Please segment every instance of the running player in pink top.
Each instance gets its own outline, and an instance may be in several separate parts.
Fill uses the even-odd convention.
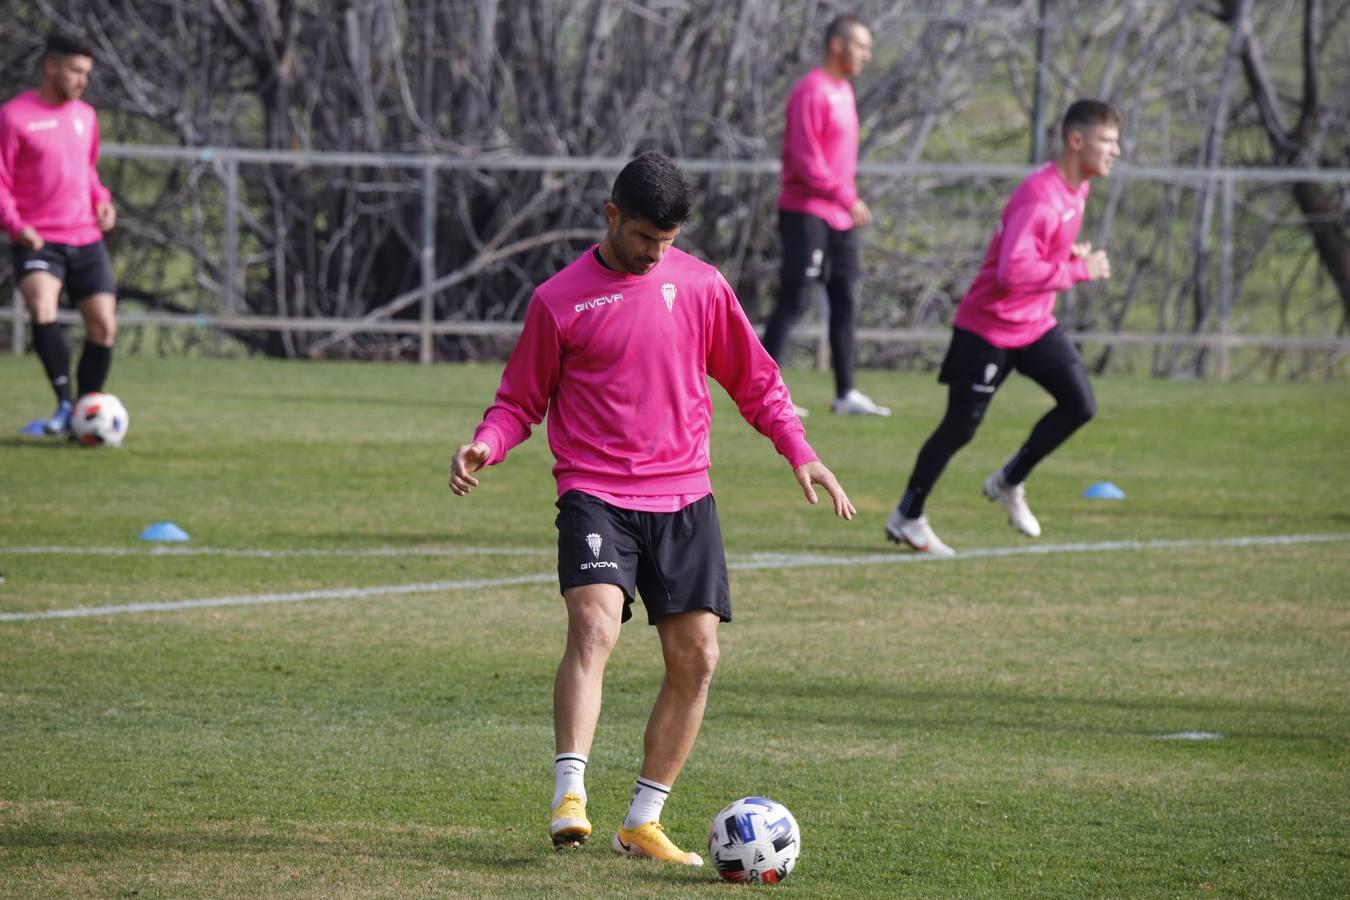
[[[114,227],[117,213],[108,190],[102,184],[95,169],[99,147],[99,126],[93,107],[79,99],[86,87],[94,63],[92,50],[85,43],[54,34],[45,47],[42,85],[0,106],[0,223],[12,242],[14,274],[31,317],[34,347],[57,397],[57,409],[49,419],[31,424],[24,432],[59,434],[67,432],[73,400],[69,376],[70,358],[57,318],[62,286],[81,312],[86,336],[77,374],[80,395],[101,391],[109,370],[116,331],[116,287],[102,235]]]
[[[855,341],[855,287],[860,274],[858,230],[872,222],[869,207],[858,195],[855,181],[859,139],[859,120],[850,79],[860,74],[871,57],[872,36],[866,25],[855,16],[843,15],[834,19],[827,28],[824,61],[796,83],[787,102],[783,140],[779,218],[782,253],[778,301],[765,329],[764,346],[780,364],[786,359],[790,330],[805,308],[811,282],[824,282],[829,305],[829,331],[836,396],[831,410],[836,414],[889,415],[891,410],[877,404],[856,388],[854,377]],[[794,407],[799,417],[808,414],[804,408]]]
[[[950,556],[955,552],[935,535],[924,512],[926,499],[951,457],[972,438],[995,392],[1011,371],[1019,371],[1046,389],[1056,402],[1007,464],[984,480],[984,495],[1003,506],[1013,527],[1032,538],[1040,535],[1040,525],[1025,501],[1024,481],[1035,466],[1095,415],[1095,400],[1081,356],[1053,315],[1057,292],[1081,282],[1110,277],[1107,253],[1077,241],[1092,178],[1108,175],[1119,152],[1119,112],[1105,102],[1081,100],[1069,106],[1062,124],[1063,149],[1057,160],[1038,169],[1015,190],[1004,209],[981,269],[956,312],[953,337],[938,379],[949,386],[948,408],[941,424],[922,447],[900,503],[886,524],[887,537],[921,552]]]
[[[591,835],[583,773],[598,721],[605,664],[638,594],[660,638],[667,672],[644,733],[644,757],[627,815],[610,844],[621,855],[701,866],[699,855],[681,850],[663,833],[660,811],[697,737],[718,655],[718,625],[731,618],[728,576],[718,517],[708,478],[712,408],[707,375],[726,388],[744,416],[786,458],[809,503],[817,503],[815,484],[829,492],[836,515],[849,520],[856,513],[842,488],[808,444],[776,365],[762,348],[728,283],[716,269],[671,246],[690,212],[689,185],[680,170],[661,154],[646,153],[629,163],[614,182],[604,240],[537,288],[495,398],[470,442],[455,450],[449,485],[454,494],[465,495],[478,486],[477,471],[502,461],[546,415],[558,486],[558,575],[568,615],[567,645],[554,684],[555,780],[550,835],[556,847],[576,847]]]

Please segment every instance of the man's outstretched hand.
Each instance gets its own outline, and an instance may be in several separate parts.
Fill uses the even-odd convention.
[[[818,502],[818,497],[813,485],[819,485],[825,488],[833,500],[834,511],[837,516],[850,521],[857,512],[833,473],[822,463],[817,460],[795,467],[793,472],[803,490],[806,500],[813,505]]]
[[[449,486],[453,493],[459,496],[465,496],[478,485],[480,481],[471,474],[482,468],[490,458],[491,448],[481,441],[459,446],[453,457],[449,482]]]

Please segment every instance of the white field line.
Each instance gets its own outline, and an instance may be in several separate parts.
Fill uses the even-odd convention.
[[[260,558],[343,557],[442,557],[471,555],[516,556],[553,555],[556,550],[539,548],[463,547],[402,548],[398,547],[356,548],[319,548],[280,550],[253,548],[222,548],[163,545],[146,547],[128,547],[28,546],[0,547],[0,557],[7,555],[82,555],[105,556],[204,556]]]
[[[488,579],[471,579],[359,588],[326,589],[286,593],[223,596],[211,598],[92,607],[80,607],[32,613],[0,613],[0,622],[89,617],[129,613],[168,611],[217,607],[288,603],[326,599],[356,599],[381,596],[476,589],[529,584],[556,583],[556,573]]]
[[[1060,554],[1187,549],[1213,547],[1263,547],[1350,541],[1350,533],[1331,533],[1220,538],[1054,544],[968,550],[948,559],[900,551],[856,556],[754,554],[729,561],[729,569],[741,571],[777,570],[816,567],[926,563],[958,563],[965,560]],[[0,622],[78,618],[133,613],[296,602],[331,599],[364,599],[372,597],[494,588],[519,585],[556,583],[556,572],[483,579],[456,580],[353,588],[325,589],[299,592],[241,595],[93,607],[81,607],[35,612],[0,613]],[[0,555],[11,551],[0,548]]]

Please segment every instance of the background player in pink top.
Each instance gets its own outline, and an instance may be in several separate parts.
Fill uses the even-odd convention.
[[[639,593],[662,644],[666,675],[647,724],[642,766],[626,817],[610,844],[619,854],[701,866],[700,856],[680,850],[664,833],[659,820],[663,804],[697,737],[718,655],[718,625],[731,619],[727,566],[708,476],[712,408],[707,375],[726,388],[747,421],[767,437],[787,460],[809,503],[818,502],[813,484],[825,487],[837,515],[848,520],[855,512],[844,491],[811,449],[774,361],[764,351],[729,285],[716,269],[672,247],[691,206],[688,182],[676,166],[660,154],[646,153],[629,163],[614,181],[604,240],[536,289],[495,399],[471,441],[455,450],[449,483],[454,494],[465,495],[478,486],[477,470],[500,462],[546,416],[558,487],[558,570],[569,622],[567,644],[554,684],[555,782],[550,835],[556,847],[576,847],[591,835],[583,775],[600,711],[604,668],[635,597]]]
[[[81,313],[85,327],[85,342],[77,374],[80,395],[101,390],[108,374],[116,331],[116,286],[102,236],[116,224],[116,210],[95,169],[100,142],[96,111],[81,99],[94,65],[93,52],[84,42],[53,34],[42,57],[42,84],[0,107],[0,223],[12,241],[14,274],[32,320],[33,345],[57,397],[57,410],[47,421],[34,424],[50,435],[66,432],[72,407],[69,352],[56,319],[63,286]]]
[[[1081,99],[1067,109],[1061,129],[1064,146],[1058,159],[1035,171],[1015,190],[1004,209],[982,267],[959,306],[954,321],[954,334],[938,379],[949,386],[948,408],[942,422],[921,449],[903,497],[885,526],[888,538],[923,552],[952,556],[952,549],[936,537],[924,513],[925,500],[951,457],[972,438],[997,388],[1013,369],[1033,379],[1053,396],[1057,404],[1034,427],[1028,439],[1007,464],[984,480],[984,495],[1004,506],[1011,524],[1028,537],[1040,536],[1040,524],[1027,506],[1023,483],[1034,466],[1095,415],[1095,400],[1080,354],[1052,315],[1057,292],[1083,282],[1111,276],[1107,253],[1077,241],[1091,178],[1108,175],[1119,153],[1119,113],[1107,103]]]
[[[861,73],[871,56],[872,36],[866,25],[853,15],[835,17],[826,30],[824,62],[797,82],[787,101],[784,127],[779,215],[782,256],[777,305],[766,326],[763,345],[780,364],[786,359],[790,329],[801,314],[812,282],[823,280],[829,304],[829,330],[836,398],[831,409],[838,414],[890,415],[890,409],[878,405],[856,388],[854,380],[855,336],[855,287],[860,274],[858,230],[871,222],[871,212],[856,190],[859,125],[856,103],[850,79]],[[796,406],[797,415],[806,416],[806,410]]]

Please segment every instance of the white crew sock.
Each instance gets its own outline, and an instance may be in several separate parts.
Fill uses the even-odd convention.
[[[661,811],[672,788],[638,776],[630,805],[623,824],[624,829],[633,829],[646,822],[659,821]]]
[[[566,752],[555,755],[555,789],[551,806],[556,809],[565,794],[572,793],[580,795],[583,805],[588,800],[583,780],[588,757],[577,753]]]

